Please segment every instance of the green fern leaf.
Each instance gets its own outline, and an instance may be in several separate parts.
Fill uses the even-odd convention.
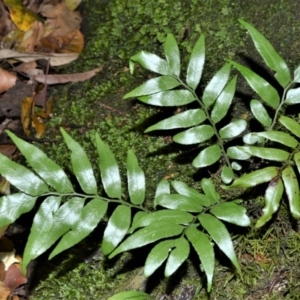
[[[83,148],[73,139],[69,136],[65,130],[61,128],[61,132],[64,138],[65,142],[67,146],[71,152],[71,158],[72,168],[75,175],[83,191],[88,194],[97,194],[97,185],[91,164]]]
[[[219,133],[222,139],[230,139],[236,137],[242,133],[247,127],[247,122],[244,120],[236,120],[234,121],[233,121],[219,130]]]
[[[257,120],[265,127],[270,127],[272,123],[272,120],[269,115],[267,111],[260,101],[254,99],[250,101],[250,107],[251,111]]]
[[[171,34],[167,34],[166,40],[164,44],[164,53],[166,57],[166,59],[168,63],[169,68],[172,74],[178,77],[180,76],[180,55],[178,46],[176,41],[173,35]]]
[[[179,133],[173,136],[173,140],[177,143],[181,144],[186,145],[201,143],[211,138],[215,133],[214,128],[210,125],[201,125],[186,130]]]
[[[131,211],[130,207],[123,205],[118,205],[109,219],[106,227],[104,232],[103,241],[101,247],[103,254],[106,255],[110,254],[123,239],[128,231],[131,221]]]
[[[289,117],[284,116],[280,116],[279,119],[279,123],[281,124],[290,131],[296,136],[299,138],[300,138],[300,126],[296,121]]]
[[[114,155],[107,144],[102,141],[98,134],[96,134],[96,143],[98,152],[99,160],[99,167],[101,175],[102,183],[105,191],[110,198],[116,198],[121,199],[122,191],[121,183],[121,179],[117,162]]]
[[[221,157],[222,153],[221,149],[219,145],[215,144],[204,149],[198,154],[194,160],[193,159],[192,165],[197,168],[201,168],[212,165],[213,164],[217,162]]]
[[[42,151],[36,147],[19,138],[11,132],[7,131],[7,133],[24,156],[29,164],[35,171],[45,182],[53,187],[57,192],[62,193],[68,193],[73,192],[73,188],[70,181],[63,170]]]

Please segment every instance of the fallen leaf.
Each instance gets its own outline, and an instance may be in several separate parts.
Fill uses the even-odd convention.
[[[40,39],[39,43],[37,46],[37,51],[47,52],[68,53],[79,53],[82,51],[84,44],[84,38],[81,32],[77,29],[76,29],[63,36],[57,36],[49,35]]]
[[[33,79],[39,82],[43,83],[47,83],[48,85],[62,83],[73,82],[77,82],[84,81],[94,76],[103,69],[103,65],[99,67],[94,69],[86,72],[70,74],[52,75],[42,75],[34,76]]]
[[[16,259],[15,254],[15,250],[14,250],[10,252],[0,252],[0,260],[4,263],[5,267],[6,272],[7,271],[11,265],[17,262],[20,262]]]
[[[6,272],[6,275],[4,281],[3,280],[4,285],[12,290],[19,286],[20,285],[26,283],[27,281],[26,277],[23,276],[20,269],[20,265],[18,264],[12,264],[8,269]],[[17,261],[19,262],[18,259]]]
[[[22,2],[21,0],[3,0],[4,4],[6,5],[9,10],[11,19],[18,29],[25,32],[28,31],[36,20],[41,20],[38,16],[38,15],[33,12],[25,7]]]
[[[17,78],[17,76],[13,73],[7,71],[1,68],[0,69],[0,93],[2,93],[5,91],[6,91],[15,85]]]
[[[33,60],[31,61],[22,63],[17,66],[13,68],[14,71],[20,73],[26,73],[31,70],[36,68],[37,67],[37,63]]]
[[[68,9],[72,11],[76,9],[79,5],[81,2],[81,0],[65,0],[65,4]]]
[[[9,296],[11,291],[10,290],[10,289],[5,286],[4,283],[0,282],[0,300],[7,300]]]
[[[0,40],[10,32],[11,32],[14,28],[15,27],[10,18],[9,15],[8,11],[6,10],[4,5],[2,1],[0,1]]]
[[[0,60],[11,59],[14,61],[18,61],[27,62],[34,60],[44,59],[49,60],[50,65],[53,66],[59,66],[67,64],[77,59],[79,55],[78,53],[67,53],[69,54],[61,53],[32,53],[20,52],[8,49],[3,49],[1,50],[0,51]]]
[[[32,26],[32,28],[25,33],[21,42],[18,46],[19,47],[14,47],[15,50],[29,52],[34,52],[35,50],[35,48],[39,41],[42,37],[44,33],[43,25],[41,22],[37,21],[35,21]]]
[[[21,111],[21,102],[24,97],[31,97],[35,88],[35,87],[24,82],[19,80],[17,80],[15,85],[2,95],[0,99],[0,117],[6,116],[12,118],[16,117],[20,117]]]
[[[56,1],[56,3],[50,0],[43,2],[41,6],[39,11],[43,16],[47,18],[45,23],[45,27],[51,27],[51,36],[58,36],[56,35],[64,36],[75,29],[79,29],[82,19],[78,11],[72,11],[67,8],[64,1]]]
[[[26,97],[22,100],[21,113],[21,122],[23,126],[24,131],[27,136],[30,136],[31,131],[30,131],[32,119],[33,111],[33,97]]]
[[[37,139],[41,138],[44,133],[46,129],[46,127],[41,118],[33,114],[32,117],[32,126],[35,130],[36,132],[35,136]]]

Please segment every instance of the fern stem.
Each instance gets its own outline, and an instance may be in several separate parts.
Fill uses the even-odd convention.
[[[276,123],[278,116],[279,113],[281,109],[284,104],[284,103],[286,96],[287,93],[290,88],[294,85],[294,81],[293,81],[284,89],[281,99],[280,104],[276,110],[273,120],[273,121],[269,129],[270,130],[272,130]]]
[[[56,196],[63,197],[79,197],[83,199],[84,200],[89,199],[93,199],[98,198],[102,200],[106,201],[109,203],[116,203],[131,207],[136,209],[146,211],[144,212],[149,212],[149,210],[139,205],[135,205],[131,203],[121,199],[112,199],[97,195],[89,195],[78,193],[71,193],[63,194],[55,192],[50,192],[42,195],[40,197]]]
[[[221,148],[222,153],[226,163],[229,168],[232,169],[231,166],[230,162],[226,153],[222,138],[219,136],[218,131],[213,121],[210,117],[209,113],[204,104],[199,98],[195,92],[195,90],[191,88],[186,84],[178,77],[174,76],[174,78],[178,80],[181,84],[182,85],[193,94],[196,99],[196,100],[200,105],[204,112],[211,126],[212,126],[216,136],[218,140],[218,143]]]

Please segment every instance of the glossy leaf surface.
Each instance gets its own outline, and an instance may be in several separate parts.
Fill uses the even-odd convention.
[[[198,255],[207,278],[207,289],[208,293],[211,290],[214,271],[215,265],[215,259],[214,250],[211,242],[205,234],[194,227],[189,227],[186,231],[186,235],[188,239],[189,240],[196,251]]]
[[[220,197],[218,193],[217,193],[214,185],[211,179],[205,178],[204,177],[201,181],[201,185],[202,189],[205,194],[210,200],[211,204],[213,204],[220,201]]]
[[[134,219],[131,227],[129,231],[129,233],[133,232],[136,229],[140,227],[145,227],[153,223],[158,222],[164,221],[169,223],[186,225],[193,221],[193,215],[189,213],[183,211],[177,210],[159,210],[142,216],[139,218]]]
[[[253,99],[250,103],[250,108],[253,114],[258,121],[265,127],[270,127],[272,122],[272,120],[269,115],[267,111],[260,101]]]
[[[36,202],[37,197],[35,197],[28,195],[24,193],[15,193],[11,195],[2,196],[0,199],[0,216],[1,214],[0,223],[0,228],[11,224],[16,220],[23,214],[31,210],[34,206]]]
[[[237,146],[237,148],[251,155],[251,156],[255,156],[260,158],[269,160],[274,161],[285,161],[287,160],[289,156],[289,152],[280,149],[272,148],[259,147],[251,146]]]
[[[83,191],[88,194],[97,194],[97,185],[91,164],[84,150],[79,143],[78,143],[62,128],[60,128],[62,134],[64,138],[65,142],[67,146],[71,152],[71,160],[73,172],[77,179]]]
[[[252,155],[243,150],[244,149],[238,146],[232,146],[227,149],[227,154],[230,158],[235,159],[242,160],[246,160],[250,158],[251,156]]]
[[[214,130],[211,125],[201,125],[186,130],[179,133],[173,136],[173,140],[179,144],[188,145],[192,144],[201,143],[211,138],[214,134]]]
[[[144,202],[145,198],[146,183],[145,182],[145,175],[138,163],[137,157],[135,155],[133,151],[129,150],[128,152],[127,159],[127,170],[128,190],[129,194],[131,203],[132,203],[136,205],[140,205]]]
[[[218,97],[213,108],[211,112],[211,119],[215,122],[213,123],[217,123],[223,119],[226,115],[232,102],[233,97],[235,92],[237,76],[235,76],[225,87],[221,93]]]
[[[61,202],[61,198],[59,197],[50,196],[44,200],[34,218],[33,223],[29,237],[24,251],[22,267],[22,271],[24,272],[29,262],[43,253],[52,245],[54,244],[61,235],[56,231],[56,235],[50,234],[52,233],[54,217],[55,212],[59,209],[59,206]]]
[[[106,202],[98,198],[95,198],[88,203],[84,206],[81,212],[80,219],[72,226],[71,230],[64,235],[50,255],[49,258],[50,259],[65,250],[68,249],[82,240],[92,232],[106,213],[108,205]]]
[[[168,65],[167,61],[154,54],[144,51],[140,51],[140,52],[130,58],[131,61],[139,64],[146,69],[147,69],[153,72],[163,75],[171,75],[171,72]]]
[[[245,130],[247,126],[247,122],[244,120],[237,120],[230,123],[219,130],[219,135],[220,133],[221,138],[226,139],[237,137],[239,135]]]
[[[154,207],[158,206],[157,205],[157,198],[161,195],[165,194],[169,194],[171,193],[170,189],[170,185],[168,181],[164,179],[162,179],[158,184],[156,190],[154,200]]]
[[[225,64],[213,77],[206,87],[205,88],[203,93],[202,100],[206,108],[210,107],[216,100],[224,88],[228,80],[230,72],[230,64]]]
[[[178,77],[179,77],[180,73],[180,55],[178,46],[176,41],[173,35],[171,34],[167,34],[166,40],[164,44],[164,53],[166,57],[167,62],[171,73]]]
[[[171,250],[174,246],[175,242],[174,240],[167,240],[161,242],[152,248],[152,249],[147,257],[145,264],[144,273],[145,276],[148,277],[152,275],[162,264],[167,258],[169,255]]]
[[[172,250],[169,256],[166,265],[164,274],[166,278],[170,276],[177,271],[177,270],[188,257],[190,252],[190,248],[189,244],[185,238],[180,238],[175,240],[175,249]]]
[[[299,138],[300,138],[300,126],[296,121],[289,117],[284,116],[280,116],[279,119],[279,123],[280,123],[286,128],[290,131],[296,136]]]
[[[111,258],[122,252],[138,248],[156,241],[181,234],[184,228],[183,226],[166,222],[157,222],[146,227],[139,230],[130,236],[119,246],[110,254],[109,258]]]
[[[199,168],[205,167],[213,164],[219,160],[222,154],[221,149],[219,145],[215,144],[204,149],[199,153],[193,161],[192,164],[194,167]]]
[[[235,62],[231,61],[232,65],[241,72],[251,87],[261,98],[264,101],[270,106],[273,108],[277,108],[279,106],[280,98],[278,93],[274,87],[270,85],[267,81],[258,75],[248,68],[245,67]]]
[[[151,296],[143,292],[137,291],[125,291],[114,295],[114,296],[108,298],[107,300],[155,300]]]
[[[289,134],[285,133],[286,132],[271,130],[273,131],[268,131],[256,133],[252,133],[254,134],[265,138],[272,141],[277,142],[292,148],[296,148],[298,144],[298,141],[293,137]]]
[[[294,89],[290,89],[287,91],[286,98],[284,102],[284,103],[289,104],[299,104],[300,102],[300,88],[296,88]]]
[[[203,110],[201,109],[191,109],[177,114],[159,122],[154,125],[151,126],[146,129],[145,132],[149,132],[155,130],[160,130],[164,129],[166,130],[180,128],[185,128],[194,126],[199,124],[206,120],[206,116]]]
[[[232,202],[225,202],[213,207],[210,209],[210,213],[212,214],[219,219],[239,226],[243,226],[245,227],[249,226],[251,222],[249,218],[246,214],[247,209],[243,207]]]
[[[291,81],[291,77],[289,69],[286,63],[282,58],[276,51],[268,40],[257,30],[250,24],[240,19],[239,21],[249,32],[251,36],[256,48],[264,60],[268,67],[272,70],[276,72],[275,77],[282,87],[286,87]]]
[[[226,183],[227,184],[228,184],[233,180],[234,176],[233,170],[231,168],[227,166],[223,166],[221,170],[221,176],[222,182]]]
[[[195,189],[190,187],[185,183],[180,181],[174,180],[171,183],[176,192],[180,194],[188,197],[193,198],[202,205],[207,206],[211,205],[210,204],[210,201],[208,197],[205,195],[201,193],[200,193]]]
[[[199,202],[195,201],[195,199],[183,195],[175,194],[168,194],[170,195],[165,194],[158,197],[156,201],[157,205],[170,209],[173,209],[182,211],[197,212],[201,212],[203,209]]]
[[[272,217],[274,213],[278,210],[281,198],[282,198],[284,188],[283,187],[283,183],[281,179],[282,178],[276,178],[270,182],[266,190],[265,195],[265,205],[263,209],[263,213],[262,215],[257,221],[255,225],[256,228],[259,228],[266,224]]]
[[[123,205],[118,205],[109,219],[104,232],[102,244],[101,249],[104,255],[107,255],[113,251],[116,247],[124,238],[128,230],[131,223],[131,211],[130,207]]]
[[[287,196],[291,213],[294,218],[299,219],[300,215],[300,207],[299,190],[299,186],[297,178],[292,167],[288,166],[282,170],[282,178]]]
[[[233,188],[237,187],[246,188],[258,185],[262,183],[271,181],[271,180],[279,175],[279,169],[276,167],[265,167],[267,168],[260,169],[252,172],[248,174],[244,175],[239,178],[238,178],[229,186],[226,188]]]
[[[102,141],[98,134],[96,134],[96,143],[98,152],[99,160],[98,164],[101,174],[102,183],[105,191],[110,198],[116,198],[120,199],[122,192],[121,183],[121,179],[117,162],[114,155],[107,144]]]
[[[57,192],[62,193],[68,193],[73,192],[73,188],[70,181],[61,167],[60,167],[43,152],[35,146],[28,143],[19,138],[11,132],[6,132],[13,141],[24,156],[29,164],[35,171],[45,182],[53,187]]]
[[[195,101],[195,97],[190,91],[182,89],[180,90],[163,91],[150,95],[138,97],[139,100],[147,104],[158,106],[180,106],[188,104],[194,101]]]
[[[0,174],[4,177],[13,185],[19,190],[28,194],[32,196],[38,196],[44,193],[48,192],[48,188],[46,184],[37,176],[32,172],[23,166],[11,160],[4,155],[0,153]]]
[[[173,77],[168,75],[164,75],[166,76],[162,76],[150,79],[133,90],[125,95],[123,98],[124,99],[132,98],[141,96],[148,95],[163,91],[169,90],[174,88],[180,85],[180,82]]]
[[[201,36],[196,43],[192,51],[192,52],[188,66],[187,71],[186,81],[189,87],[190,87],[194,90],[195,90],[199,83],[202,75],[205,59],[205,39],[204,35],[201,35]]]
[[[240,269],[236,255],[234,249],[231,237],[223,223],[213,216],[208,214],[203,214],[198,216],[198,218],[200,222],[203,227],[209,234],[214,241],[222,251],[230,260],[237,269],[237,270],[241,270]]]

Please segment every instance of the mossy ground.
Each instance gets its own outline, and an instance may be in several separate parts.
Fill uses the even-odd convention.
[[[174,158],[182,148],[176,148],[167,137],[143,134],[143,130],[156,119],[161,117],[159,110],[126,100],[122,100],[122,96],[147,78],[149,74],[140,70],[133,76],[128,72],[128,58],[142,49],[160,54],[166,33],[171,32],[175,35],[182,53],[183,70],[193,45],[201,33],[206,35],[206,64],[203,83],[213,75],[228,58],[250,63],[254,61],[263,66],[246,32],[237,21],[239,17],[251,23],[266,36],[292,67],[297,66],[299,55],[299,36],[300,30],[298,16],[300,5],[297,1],[287,0],[264,1],[254,0],[243,1],[215,0],[184,0],[180,1],[162,0],[153,1],[143,0],[85,0],[83,4],[83,30],[86,36],[86,48],[78,61],[67,67],[63,72],[82,72],[104,64],[103,71],[87,82],[71,84],[51,90],[56,100],[53,119],[49,122],[46,136],[47,142],[39,146],[62,166],[69,168],[69,155],[59,132],[59,127],[65,128],[87,151],[93,162],[96,162],[93,138],[95,131],[110,145],[121,167],[123,167],[128,148],[134,150],[146,175],[149,201],[153,195],[155,186],[160,179],[165,176],[189,182],[196,171],[187,164],[176,165]],[[148,281],[148,289],[159,300],[166,294],[173,294],[173,299],[190,299],[177,296],[185,289],[192,295],[198,287],[200,292],[194,299],[298,299],[300,290],[299,277],[300,243],[296,225],[290,220],[284,204],[275,219],[263,232],[252,229],[237,232],[232,229],[237,253],[241,263],[243,277],[236,276],[229,263],[219,254],[219,260],[223,262],[217,266],[212,293],[209,297],[201,286],[205,287],[204,277],[193,261],[187,263],[174,278],[163,280],[158,276]],[[139,273],[145,257],[136,251],[135,267],[128,265],[129,257],[125,255],[120,261],[106,262],[97,250],[101,241],[101,227],[94,234],[75,247],[48,263],[43,256],[36,267],[34,283],[35,291],[31,299],[105,299],[116,291],[127,288],[136,281],[134,288],[140,287]],[[251,200],[246,204],[253,219],[257,218],[264,201],[259,198]],[[244,93],[234,101],[244,101],[243,94],[250,98],[251,92],[240,79],[238,90]]]

